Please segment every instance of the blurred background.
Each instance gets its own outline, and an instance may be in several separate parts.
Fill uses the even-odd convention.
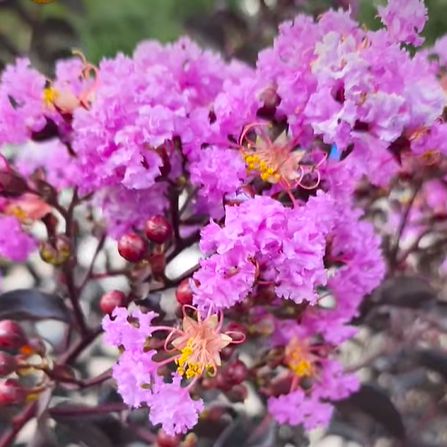
[[[192,36],[206,46],[221,51],[228,57],[237,57],[254,63],[258,50],[271,42],[276,33],[278,23],[303,11],[316,16],[329,7],[351,7],[355,15],[370,28],[379,26],[376,16],[376,4],[385,2],[380,0],[126,0],[0,0],[0,61],[2,65],[11,61],[18,55],[29,55],[35,64],[45,71],[50,71],[55,59],[69,55],[72,48],[80,48],[92,62],[97,62],[101,57],[114,55],[118,52],[131,53],[137,42],[150,38],[166,41],[170,41],[185,33]],[[430,21],[425,31],[426,41],[429,45],[447,31],[447,0],[425,0],[429,10]]]

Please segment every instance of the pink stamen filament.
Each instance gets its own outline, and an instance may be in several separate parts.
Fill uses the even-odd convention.
[[[239,139],[239,145],[242,146],[243,146],[243,142],[246,136],[249,131],[257,126],[269,126],[269,123],[265,122],[254,122],[250,124],[245,126]],[[249,142],[251,141],[247,139]],[[254,143],[251,144],[255,145]]]
[[[161,361],[153,362],[156,363],[158,368],[160,368],[174,362],[180,358],[180,355],[175,355],[175,356],[167,358]]]
[[[297,387],[300,379],[299,378],[297,375],[293,374],[293,376],[289,393],[290,393],[296,390]]]
[[[232,339],[232,344],[239,344],[243,343],[246,339],[246,335],[244,333],[236,331],[226,331],[225,334],[226,335],[230,336]],[[240,340],[236,340],[233,338],[233,334],[234,335],[240,336]]]

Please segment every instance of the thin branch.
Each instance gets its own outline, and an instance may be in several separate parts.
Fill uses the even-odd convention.
[[[76,360],[79,355],[102,333],[102,328],[100,327],[95,330],[96,331],[91,332],[86,335],[81,339],[68,351],[61,357],[60,361],[64,364],[69,364]]]
[[[54,407],[49,409],[49,412],[52,417],[62,417],[69,418],[71,417],[76,418],[84,416],[89,416],[105,414],[115,412],[119,412],[124,411],[128,409],[127,405],[123,403],[113,403],[93,407],[80,405],[70,405]]]
[[[81,285],[79,286],[78,291],[78,295],[80,296],[83,290],[88,282],[91,278],[93,271],[97,258],[103,247],[106,239],[106,234],[103,234],[99,240],[97,247],[93,256],[89,267],[86,273],[86,275]]]
[[[415,188],[406,208],[401,220],[397,235],[396,241],[393,247],[390,252],[390,269],[392,273],[397,266],[397,259],[401,240],[408,223],[409,217],[416,198],[421,188],[421,183],[418,183]]]
[[[13,418],[9,426],[3,434],[0,439],[0,447],[7,447],[12,445],[16,437],[23,427],[35,414],[37,407],[37,402],[32,402],[34,403],[29,404],[17,415]]]
[[[90,275],[90,279],[102,279],[113,276],[119,276],[121,275],[126,276],[130,273],[129,269],[123,268],[124,269],[106,271],[106,272],[97,273],[93,273]]]
[[[78,295],[76,287],[74,283],[73,271],[73,267],[68,262],[63,266],[63,271],[68,292],[68,296],[73,309],[76,322],[81,334],[86,335],[88,332],[88,328],[86,324],[84,315],[81,307],[79,302]]]

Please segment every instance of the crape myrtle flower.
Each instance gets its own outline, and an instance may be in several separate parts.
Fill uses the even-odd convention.
[[[144,404],[150,408],[150,419],[153,424],[161,424],[164,431],[172,435],[181,433],[193,427],[197,423],[198,415],[204,408],[203,400],[192,400],[190,393],[198,379],[203,375],[215,375],[221,364],[220,352],[228,345],[242,343],[245,338],[244,334],[234,331],[223,331],[223,314],[210,311],[204,316],[194,307],[185,304],[183,308],[182,327],[159,326],[151,322],[159,316],[154,312],[130,311],[122,307],[115,308],[110,316],[104,316],[103,323],[106,342],[119,348],[122,352],[117,363],[113,369],[113,376],[124,402],[130,406],[137,408]],[[158,351],[150,348],[152,335],[156,332],[166,333],[164,347],[161,352],[169,355],[162,360],[153,360]],[[170,364],[176,365],[176,372],[165,377],[159,376],[159,369]],[[194,318],[187,315],[186,311],[192,311],[196,314]],[[186,385],[182,385],[182,378],[190,382]]]
[[[359,382],[336,362],[337,348],[356,333],[351,323],[362,303],[386,276],[380,241],[362,208],[361,187],[385,195],[396,182],[432,171],[438,176],[422,186],[401,236],[410,241],[427,229],[420,221],[427,216],[443,219],[446,213],[445,177],[441,172],[447,151],[446,107],[447,103],[447,44],[444,37],[432,48],[413,54],[406,45],[420,46],[427,13],[422,0],[391,0],[378,11],[384,27],[368,32],[345,11],[327,11],[316,19],[301,15],[281,25],[273,45],[260,53],[255,67],[224,59],[184,37],[171,44],[143,41],[130,56],[119,54],[93,65],[81,55],[56,63],[55,79],[48,79],[22,58],[5,68],[0,80],[0,148],[13,166],[2,179],[0,205],[0,257],[22,263],[37,246],[28,228],[60,205],[59,194],[74,189],[73,197],[93,211],[88,220],[97,231],[100,217],[108,237],[120,239],[128,233],[141,242],[138,256],[127,257],[140,263],[122,270],[130,279],[139,267],[151,267],[151,275],[164,286],[177,285],[164,275],[164,266],[186,246],[197,241],[203,257],[189,280],[183,312],[165,320],[155,312],[117,307],[103,319],[104,341],[120,350],[112,373],[123,401],[132,408],[148,407],[151,424],[161,424],[164,431],[173,436],[193,428],[205,407],[202,392],[213,379],[225,393],[225,376],[246,339],[255,333],[266,350],[273,348],[281,354],[271,377],[288,380],[289,390],[278,392],[271,383],[255,388],[268,399],[267,408],[277,421],[310,429],[329,423],[334,402],[356,391]],[[162,216],[169,224],[169,236],[159,239],[139,235],[152,216]],[[257,375],[256,367],[241,364],[239,385]],[[37,185],[46,185],[49,195],[37,195]],[[390,212],[391,228],[401,214]],[[49,233],[58,226],[47,222]]]

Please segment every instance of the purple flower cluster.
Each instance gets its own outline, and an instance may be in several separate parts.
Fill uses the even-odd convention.
[[[439,41],[434,48],[413,55],[403,44],[419,45],[427,14],[422,0],[392,0],[378,11],[385,28],[368,32],[343,11],[328,11],[316,20],[302,15],[282,25],[272,47],[260,53],[255,69],[238,62],[227,62],[185,38],[166,46],[153,41],[140,44],[132,56],[118,55],[93,67],[83,56],[58,63],[54,80],[49,80],[30,67],[28,60],[19,60],[4,71],[0,85],[0,144],[14,167],[0,169],[0,187],[6,198],[0,205],[0,255],[12,261],[24,261],[37,244],[28,232],[34,222],[46,216],[47,209],[23,209],[23,195],[38,194],[45,185],[49,205],[58,208],[54,195],[72,187],[86,204],[100,210],[107,235],[115,239],[131,231],[138,237],[149,217],[165,214],[178,225],[173,244],[158,241],[144,228],[148,240],[134,258],[150,264],[152,276],[164,282],[147,252],[150,248],[161,261],[172,259],[199,229],[202,259],[190,282],[194,306],[186,305],[181,326],[153,326],[158,314],[119,307],[103,320],[104,341],[122,351],[112,373],[120,394],[129,407],[149,407],[150,421],[170,434],[182,434],[194,426],[206,403],[191,397],[203,385],[205,376],[218,376],[223,359],[222,350],[232,343],[243,346],[245,333],[225,329],[225,320],[244,308],[243,318],[266,321],[271,329],[262,335],[261,351],[274,346],[283,353],[282,360],[270,377],[289,380],[289,392],[277,392],[273,384],[266,392],[269,410],[279,423],[304,426],[307,430],[329,423],[334,402],[356,391],[359,382],[335,360],[337,347],[356,333],[350,323],[365,298],[379,285],[385,274],[379,238],[358,204],[356,192],[362,183],[386,188],[397,175],[416,171],[434,156],[447,156],[447,126],[443,113],[447,104],[447,81],[439,75],[447,65],[447,41]],[[446,214],[444,185],[440,179],[425,188],[430,207]],[[165,333],[163,352],[153,332]],[[44,221],[50,234],[55,231],[48,219]],[[17,192],[17,178],[24,178]],[[271,299],[262,296],[268,289]]]
[[[112,314],[113,320],[108,316],[104,317],[103,326],[105,333],[105,340],[108,344],[125,349],[119,361],[113,368],[113,376],[117,383],[118,390],[126,404],[136,409],[144,403],[150,407],[150,420],[154,425],[162,423],[165,431],[171,434],[182,433],[197,423],[198,415],[203,409],[203,402],[192,400],[187,389],[181,387],[181,376],[175,375],[170,383],[164,383],[162,377],[157,375],[157,370],[161,364],[151,359],[157,351],[145,349],[146,342],[151,336],[154,329],[151,323],[158,316],[153,312],[143,313],[138,310],[130,313],[125,308],[117,307]]]

